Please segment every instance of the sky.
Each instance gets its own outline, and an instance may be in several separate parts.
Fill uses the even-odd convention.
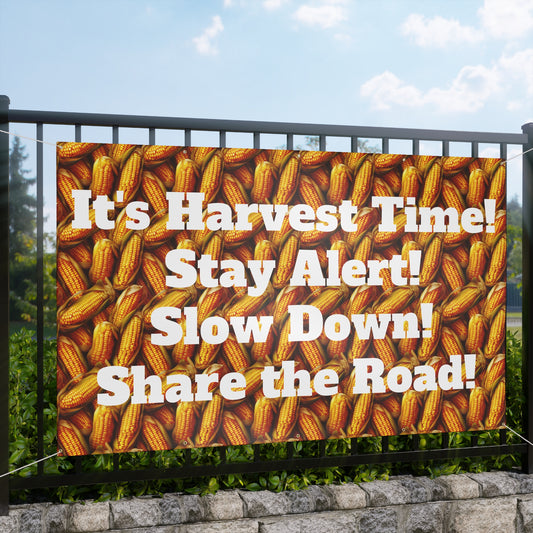
[[[13,109],[25,109],[314,123],[521,133],[521,125],[533,121],[533,0],[434,0],[427,2],[404,0],[158,0],[56,1],[0,0],[0,93],[9,95]],[[509,164],[509,196],[521,195],[521,165],[519,157]],[[110,141],[110,134],[97,129],[86,134],[84,140]],[[193,136],[193,144],[217,144],[218,136]],[[493,156],[497,147],[481,145],[480,156]],[[156,143],[178,144],[163,133],[157,133]],[[33,130],[14,124],[11,128],[31,137]],[[46,132],[52,139],[65,133],[50,126]],[[433,153],[435,146],[428,142],[421,147],[423,152]],[[228,137],[227,146],[249,141]],[[520,146],[510,148],[508,158],[521,152]],[[401,143],[391,146],[391,151],[403,151]],[[142,139],[120,138],[126,142],[147,142]],[[339,149],[333,140],[328,140],[328,148]]]

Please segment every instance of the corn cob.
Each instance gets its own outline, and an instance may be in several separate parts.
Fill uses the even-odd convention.
[[[60,411],[67,414],[72,413],[80,409],[92,401],[96,396],[100,390],[97,380],[97,368],[81,376],[77,376],[70,381],[58,394],[58,407]]]
[[[193,445],[192,439],[194,435],[199,416],[199,408],[197,404],[193,402],[180,402],[176,409],[175,425],[172,434],[173,443],[178,447],[187,447]]]
[[[144,233],[144,245],[149,248],[158,247],[175,236],[179,230],[175,230],[167,229],[167,225],[169,220],[169,216],[168,212],[161,212],[155,214],[152,218],[149,226]]]
[[[329,413],[326,424],[326,430],[328,435],[332,438],[342,438],[346,436],[345,432],[350,410],[350,405],[349,400],[346,394],[339,392],[332,396],[330,404]]]
[[[325,199],[320,187],[313,179],[306,175],[302,174],[300,178],[298,191],[301,198],[304,203],[312,207],[315,212],[319,207],[325,203]]]
[[[266,442],[270,441],[270,434],[272,430],[274,418],[274,409],[272,400],[265,397],[261,397],[255,403],[253,411],[253,421],[250,429],[251,433],[252,442]]]
[[[58,226],[57,231],[59,248],[70,248],[79,244],[86,239],[94,234],[98,229],[95,223],[95,214],[94,209],[90,208],[89,211],[89,219],[91,223],[91,228],[84,229],[77,228],[73,228],[72,225],[73,214],[68,215]]]
[[[300,399],[298,396],[286,397],[283,401],[282,401],[273,435],[273,441],[278,442],[287,440],[298,419]]]
[[[402,210],[395,215],[394,219],[394,223],[396,227],[395,231],[383,232],[379,232],[375,233],[374,240],[375,246],[379,247],[383,247],[387,246],[401,238],[405,232],[405,226],[407,221],[407,217]]]
[[[225,245],[229,250],[241,246],[249,240],[260,231],[261,231],[264,225],[263,218],[261,213],[252,213],[249,217],[249,221],[252,227],[250,230],[227,230],[224,234],[224,241]]]
[[[120,295],[115,304],[113,311],[110,316],[110,320],[116,328],[121,328],[123,324],[129,317],[136,310],[141,306],[145,299],[145,291],[141,285],[129,285]]]
[[[120,253],[120,257],[113,279],[113,287],[118,290],[123,290],[132,284],[141,266],[143,250],[143,240],[141,234],[133,231],[122,243]]]
[[[96,315],[111,303],[114,298],[114,290],[108,282],[98,282],[94,286],[71,297],[58,309],[57,318],[59,330],[67,332],[76,329]]]
[[[153,166],[161,164],[162,162],[175,156],[177,152],[182,148],[175,146],[152,145],[144,147],[143,155],[144,163],[148,166]]]
[[[120,329],[120,342],[114,357],[113,360],[113,364],[117,366],[129,366],[133,363],[142,346],[143,328],[144,327],[142,315],[140,312],[136,312],[126,321]]]
[[[431,283],[435,277],[442,261],[443,245],[443,238],[438,234],[434,234],[430,241],[426,245],[423,253],[423,257],[420,271],[419,282],[420,286],[425,287]]]
[[[373,307],[373,312],[377,314],[386,313],[397,313],[403,311],[415,299],[418,294],[418,290],[414,287],[397,287],[388,290],[381,295],[375,303]]]
[[[421,403],[418,393],[411,389],[403,394],[402,398],[400,415],[398,421],[399,431],[402,433],[416,433],[416,425],[420,411]]]
[[[89,448],[85,438],[76,426],[71,421],[63,419],[59,419],[58,424],[57,435],[59,448],[62,455],[72,456],[85,455],[89,454]]]
[[[485,278],[485,282],[488,287],[492,287],[501,280],[506,270],[507,260],[506,261],[507,253],[507,246],[506,235],[504,232],[496,242],[495,242],[487,269]]]
[[[340,205],[341,202],[347,198],[348,193],[352,179],[352,177],[349,168],[343,164],[337,164],[332,169],[330,177],[330,186],[327,192],[327,198],[328,202],[334,205]]]
[[[151,334],[144,334],[142,337],[142,342],[141,347],[144,361],[149,369],[150,369],[152,374],[159,374],[167,372],[171,367],[171,361],[166,348],[163,346],[151,344]]]
[[[69,338],[64,336],[59,336],[57,340],[57,347],[58,361],[59,363],[70,377],[73,378],[81,374],[85,374],[88,370],[88,367],[84,357],[76,343]]]
[[[418,433],[428,433],[434,428],[441,414],[443,399],[443,392],[441,388],[436,388],[438,389],[429,391],[426,396],[420,421],[418,425]]]
[[[200,447],[207,446],[212,443],[215,438],[222,421],[222,413],[224,405],[224,400],[220,394],[214,394],[212,399],[206,406],[203,412],[198,432],[196,436],[196,440],[195,444]]]
[[[468,412],[469,400],[469,395],[464,391],[460,391],[451,396],[450,400],[453,404],[459,411],[464,418]]]
[[[244,165],[237,168],[232,169],[232,173],[239,181],[245,189],[246,191],[250,191],[252,189],[254,181],[254,175],[249,165]]]
[[[120,453],[128,451],[132,448],[142,428],[142,424],[144,405],[142,404],[133,404],[128,402],[121,410],[120,423],[113,445],[113,453]]]
[[[463,287],[466,283],[465,277],[463,271],[463,270],[455,258],[451,254],[444,253],[442,256],[442,273],[445,281],[450,290],[459,289]]]
[[[263,161],[255,169],[253,185],[251,192],[251,197],[254,202],[259,203],[266,203],[271,199],[275,183],[277,179],[276,166],[272,163],[268,161]]]
[[[409,166],[403,169],[401,180],[401,187],[399,192],[399,196],[404,198],[404,200],[409,197],[417,198],[422,180],[421,175],[419,171],[415,166]]]
[[[442,420],[448,432],[461,432],[466,430],[466,424],[462,414],[456,406],[451,402],[445,400],[442,405],[442,412],[441,416]]]
[[[486,391],[483,387],[475,387],[470,394],[468,411],[466,417],[466,425],[469,430],[476,430],[483,429],[483,422],[488,404],[488,395]]]
[[[137,146],[133,144],[112,144],[108,145],[108,153],[103,152],[98,156],[107,155],[113,159],[121,169],[125,162],[131,153]],[[99,154],[99,149],[95,151]],[[97,154],[93,153],[93,158]]]
[[[398,356],[396,348],[392,340],[389,336],[386,336],[382,339],[375,338],[372,340],[373,346],[373,350],[378,357],[384,362],[385,370],[389,370],[395,364],[398,359]]]
[[[118,331],[112,323],[105,321],[101,322],[94,328],[92,344],[88,353],[87,356],[88,363],[92,366],[96,366],[98,364],[104,364],[111,360],[118,337]]]
[[[348,437],[355,437],[361,435],[365,429],[372,416],[373,398],[373,393],[361,394],[355,397],[353,411],[347,427],[346,433]]]
[[[505,282],[499,282],[494,285],[491,289],[482,308],[482,313],[489,321],[492,320],[496,313],[506,301],[506,286]]]
[[[234,336],[230,334],[226,340],[222,343],[222,351],[228,366],[236,372],[239,372],[251,366],[250,357],[247,350],[244,345],[238,343]]]
[[[173,307],[182,308],[191,302],[196,300],[197,290],[193,287],[182,289],[173,289],[167,290],[165,294],[158,294],[147,303],[143,310],[145,326],[147,327],[151,327],[151,315],[154,310],[163,307]]]
[[[468,335],[468,322],[464,319],[458,319],[448,324],[448,326],[460,340],[463,344],[466,340]]]
[[[476,241],[470,249],[469,260],[466,272],[467,279],[471,281],[476,278],[484,276],[489,256],[489,250],[488,245],[481,241]]]
[[[326,438],[326,433],[323,424],[312,410],[306,407],[300,407],[298,414],[297,424],[302,436],[306,440],[322,440]]]
[[[440,162],[435,161],[427,172],[424,173],[424,179],[422,191],[419,200],[418,205],[421,207],[433,207],[436,203],[441,192],[443,179],[442,174],[442,168]]]
[[[143,197],[150,207],[152,213],[158,213],[166,210],[168,205],[166,198],[166,189],[164,185],[154,173],[146,170],[143,170],[140,182]]]
[[[396,422],[392,416],[382,404],[374,404],[372,409],[371,422],[376,434],[382,436],[388,436],[397,434],[398,430]]]
[[[69,255],[63,252],[58,252],[57,259],[57,275],[58,279],[71,295],[75,294],[81,291],[86,291],[90,285],[84,272],[78,263]]]
[[[296,156],[291,156],[286,163],[281,171],[280,170],[278,185],[273,200],[273,204],[288,204],[298,189],[299,183],[301,165],[300,164],[300,158]]]
[[[118,252],[113,241],[109,239],[101,239],[94,245],[93,252],[93,258],[91,263],[91,267],[89,271],[89,278],[93,284],[99,280],[103,280],[112,276]]]
[[[110,196],[112,191],[113,191],[118,170],[116,163],[112,158],[105,156],[99,158],[94,162],[91,185],[92,195],[93,199],[100,195]]]
[[[468,183],[469,183],[468,190],[466,197],[466,202],[469,207],[476,207],[481,204],[482,204],[485,197],[485,193],[487,185],[487,175],[485,171],[481,169],[475,169],[470,172]]]
[[[501,350],[505,340],[506,320],[506,311],[503,305],[496,314],[491,322],[484,351],[487,358],[492,358]]]
[[[483,388],[491,395],[493,390],[497,384],[505,375],[505,354],[499,354],[493,357],[488,366],[482,383]]]
[[[167,450],[172,448],[172,442],[167,432],[159,420],[149,415],[144,415],[142,422],[142,426],[140,434],[148,450]]]
[[[461,342],[455,333],[451,329],[447,327],[443,327],[441,332],[440,339],[440,344],[443,349],[445,354],[448,358],[453,355],[460,355],[464,354],[464,348]]]
[[[259,154],[260,150],[256,149],[244,148],[232,148],[228,149],[223,149],[223,157],[224,165],[230,168],[242,165],[250,161]]]
[[[221,429],[229,445],[242,445],[250,443],[250,436],[246,427],[240,419],[240,418],[230,411],[225,411],[222,417],[222,424]]]
[[[67,142],[62,143],[57,143],[57,153],[60,164],[72,164],[90,154],[100,146],[96,143]]]
[[[484,424],[486,429],[497,429],[504,423],[505,407],[505,378],[502,378],[495,387],[492,393],[487,415]]]
[[[152,169],[154,173],[168,190],[172,190],[174,186],[175,182],[175,171],[173,166],[169,162],[165,162],[157,166]]]
[[[362,206],[366,201],[372,190],[374,178],[374,166],[372,160],[369,158],[365,158],[355,172],[354,175],[354,180],[352,190],[351,200],[353,205]]]
[[[89,439],[90,448],[93,453],[108,453],[112,451],[110,444],[112,441],[117,422],[117,412],[116,408],[100,405],[96,409],[93,415],[92,430]]]
[[[459,291],[455,291],[442,303],[442,314],[444,322],[451,322],[467,312],[467,311],[473,307],[484,297],[486,289],[483,283],[475,280],[468,284]]]

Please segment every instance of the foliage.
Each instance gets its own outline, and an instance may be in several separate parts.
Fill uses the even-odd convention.
[[[23,167],[28,157],[18,136],[14,138],[9,158],[9,190],[9,265],[10,287],[10,321],[35,322],[37,313],[36,301],[37,265],[36,204],[36,200],[32,190],[35,184],[35,178],[27,178],[29,171]],[[44,254],[43,261],[44,265],[43,276],[44,314],[45,320],[51,323],[55,322],[55,282],[54,278],[55,260],[55,254],[49,252]],[[52,240],[51,236],[46,236],[43,245],[44,250],[52,248]]]
[[[520,464],[520,456],[506,455],[494,457],[464,458],[417,463],[369,464],[357,466],[239,474],[189,479],[158,479],[149,481],[126,483],[110,483],[88,487],[67,486],[43,491],[18,491],[12,494],[12,501],[32,501],[38,498],[68,503],[83,498],[95,498],[101,500],[118,499],[127,495],[159,494],[178,491],[199,494],[213,493],[220,489],[268,490],[276,492],[300,489],[313,485],[353,482],[358,483],[406,473],[435,476],[454,473],[486,471],[492,469],[509,469]],[[36,360],[37,342],[31,331],[21,330],[10,337],[10,469],[15,469],[37,459],[37,399],[36,387],[37,365]],[[121,454],[118,459],[121,468],[128,469],[156,468],[161,470],[190,462],[194,464],[218,464],[222,461],[221,448],[205,448],[190,450],[190,457],[185,450]],[[525,400],[522,385],[522,343],[514,334],[507,335],[507,424],[517,432],[522,432],[522,414]],[[56,340],[45,340],[43,377],[44,391],[43,414],[44,442],[44,455],[55,453],[56,415],[55,399],[56,393]],[[350,438],[323,442],[292,442],[294,457],[316,456],[321,446],[325,446],[327,455],[345,455],[351,452],[352,443]],[[429,435],[388,437],[388,450],[411,450],[415,441],[421,449],[441,448],[443,435]],[[499,431],[449,433],[450,446],[459,447],[470,446],[475,439],[479,445],[499,443]],[[290,444],[274,443],[260,446],[260,460],[279,460],[288,458]],[[82,458],[83,470],[90,471],[113,470],[113,455],[100,455]],[[224,449],[227,462],[253,462],[255,449],[251,446],[234,446]],[[55,457],[44,462],[45,474],[65,473],[73,468],[73,460],[65,457]],[[357,453],[381,453],[383,440],[377,438],[357,438]],[[27,476],[35,474],[38,468],[34,465],[12,475]],[[517,442],[518,437],[508,433],[507,442]]]
[[[507,203],[507,272],[509,280],[521,280],[522,268],[522,208],[516,196]]]
[[[295,149],[304,150],[320,150],[320,140],[319,136],[305,136],[305,142],[304,146],[298,145]],[[381,149],[377,146],[372,144],[366,139],[357,139],[357,151],[361,152],[370,153],[380,153]]]

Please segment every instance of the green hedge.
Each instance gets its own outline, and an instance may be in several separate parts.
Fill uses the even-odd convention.
[[[493,469],[508,469],[520,465],[520,456],[507,455],[487,458],[471,458],[411,464],[387,464],[258,474],[234,475],[196,479],[162,480],[134,483],[116,483],[86,487],[66,487],[37,491],[12,491],[12,502],[42,500],[69,502],[88,497],[100,500],[115,499],[130,495],[159,494],[167,492],[212,493],[219,489],[234,488],[253,490],[267,489],[273,491],[302,489],[310,485],[368,481],[376,479],[387,479],[390,475],[404,473],[434,476],[453,473],[486,471]],[[37,459],[36,362],[37,343],[33,331],[21,330],[10,336],[10,470],[18,468]],[[521,372],[522,360],[522,344],[515,334],[507,333],[507,424],[517,432],[522,432],[522,411],[524,403]],[[56,341],[48,338],[44,344],[44,431],[45,455],[56,453]],[[168,467],[181,464],[184,460],[184,450],[158,452],[122,454],[118,460],[124,468]],[[55,457],[44,462],[44,473],[51,474],[66,472],[74,466],[69,458]],[[82,458],[85,470],[112,470],[112,455]],[[250,461],[253,457],[252,445],[227,448],[227,461]],[[191,450],[194,463],[205,463],[218,460],[218,451],[211,448]],[[286,457],[288,447],[283,443],[262,445],[264,457],[275,459]],[[326,441],[326,451],[331,454],[341,454],[350,449],[350,439]],[[411,436],[389,437],[389,450],[409,449]],[[311,455],[317,451],[317,442],[296,442],[295,453],[303,455]],[[470,433],[450,433],[450,446],[470,446]],[[499,431],[477,432],[479,445],[499,442]],[[380,438],[365,438],[360,440],[360,450],[365,451],[380,451]],[[440,445],[440,435],[420,435],[420,448],[434,448]],[[12,475],[30,476],[38,472],[35,465]],[[509,432],[508,442],[517,442],[518,438]]]

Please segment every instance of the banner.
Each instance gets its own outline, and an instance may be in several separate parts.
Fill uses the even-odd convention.
[[[368,436],[491,429],[503,427],[505,408],[506,251],[505,164],[499,159],[279,150],[59,143],[57,179],[58,443],[65,455]]]

